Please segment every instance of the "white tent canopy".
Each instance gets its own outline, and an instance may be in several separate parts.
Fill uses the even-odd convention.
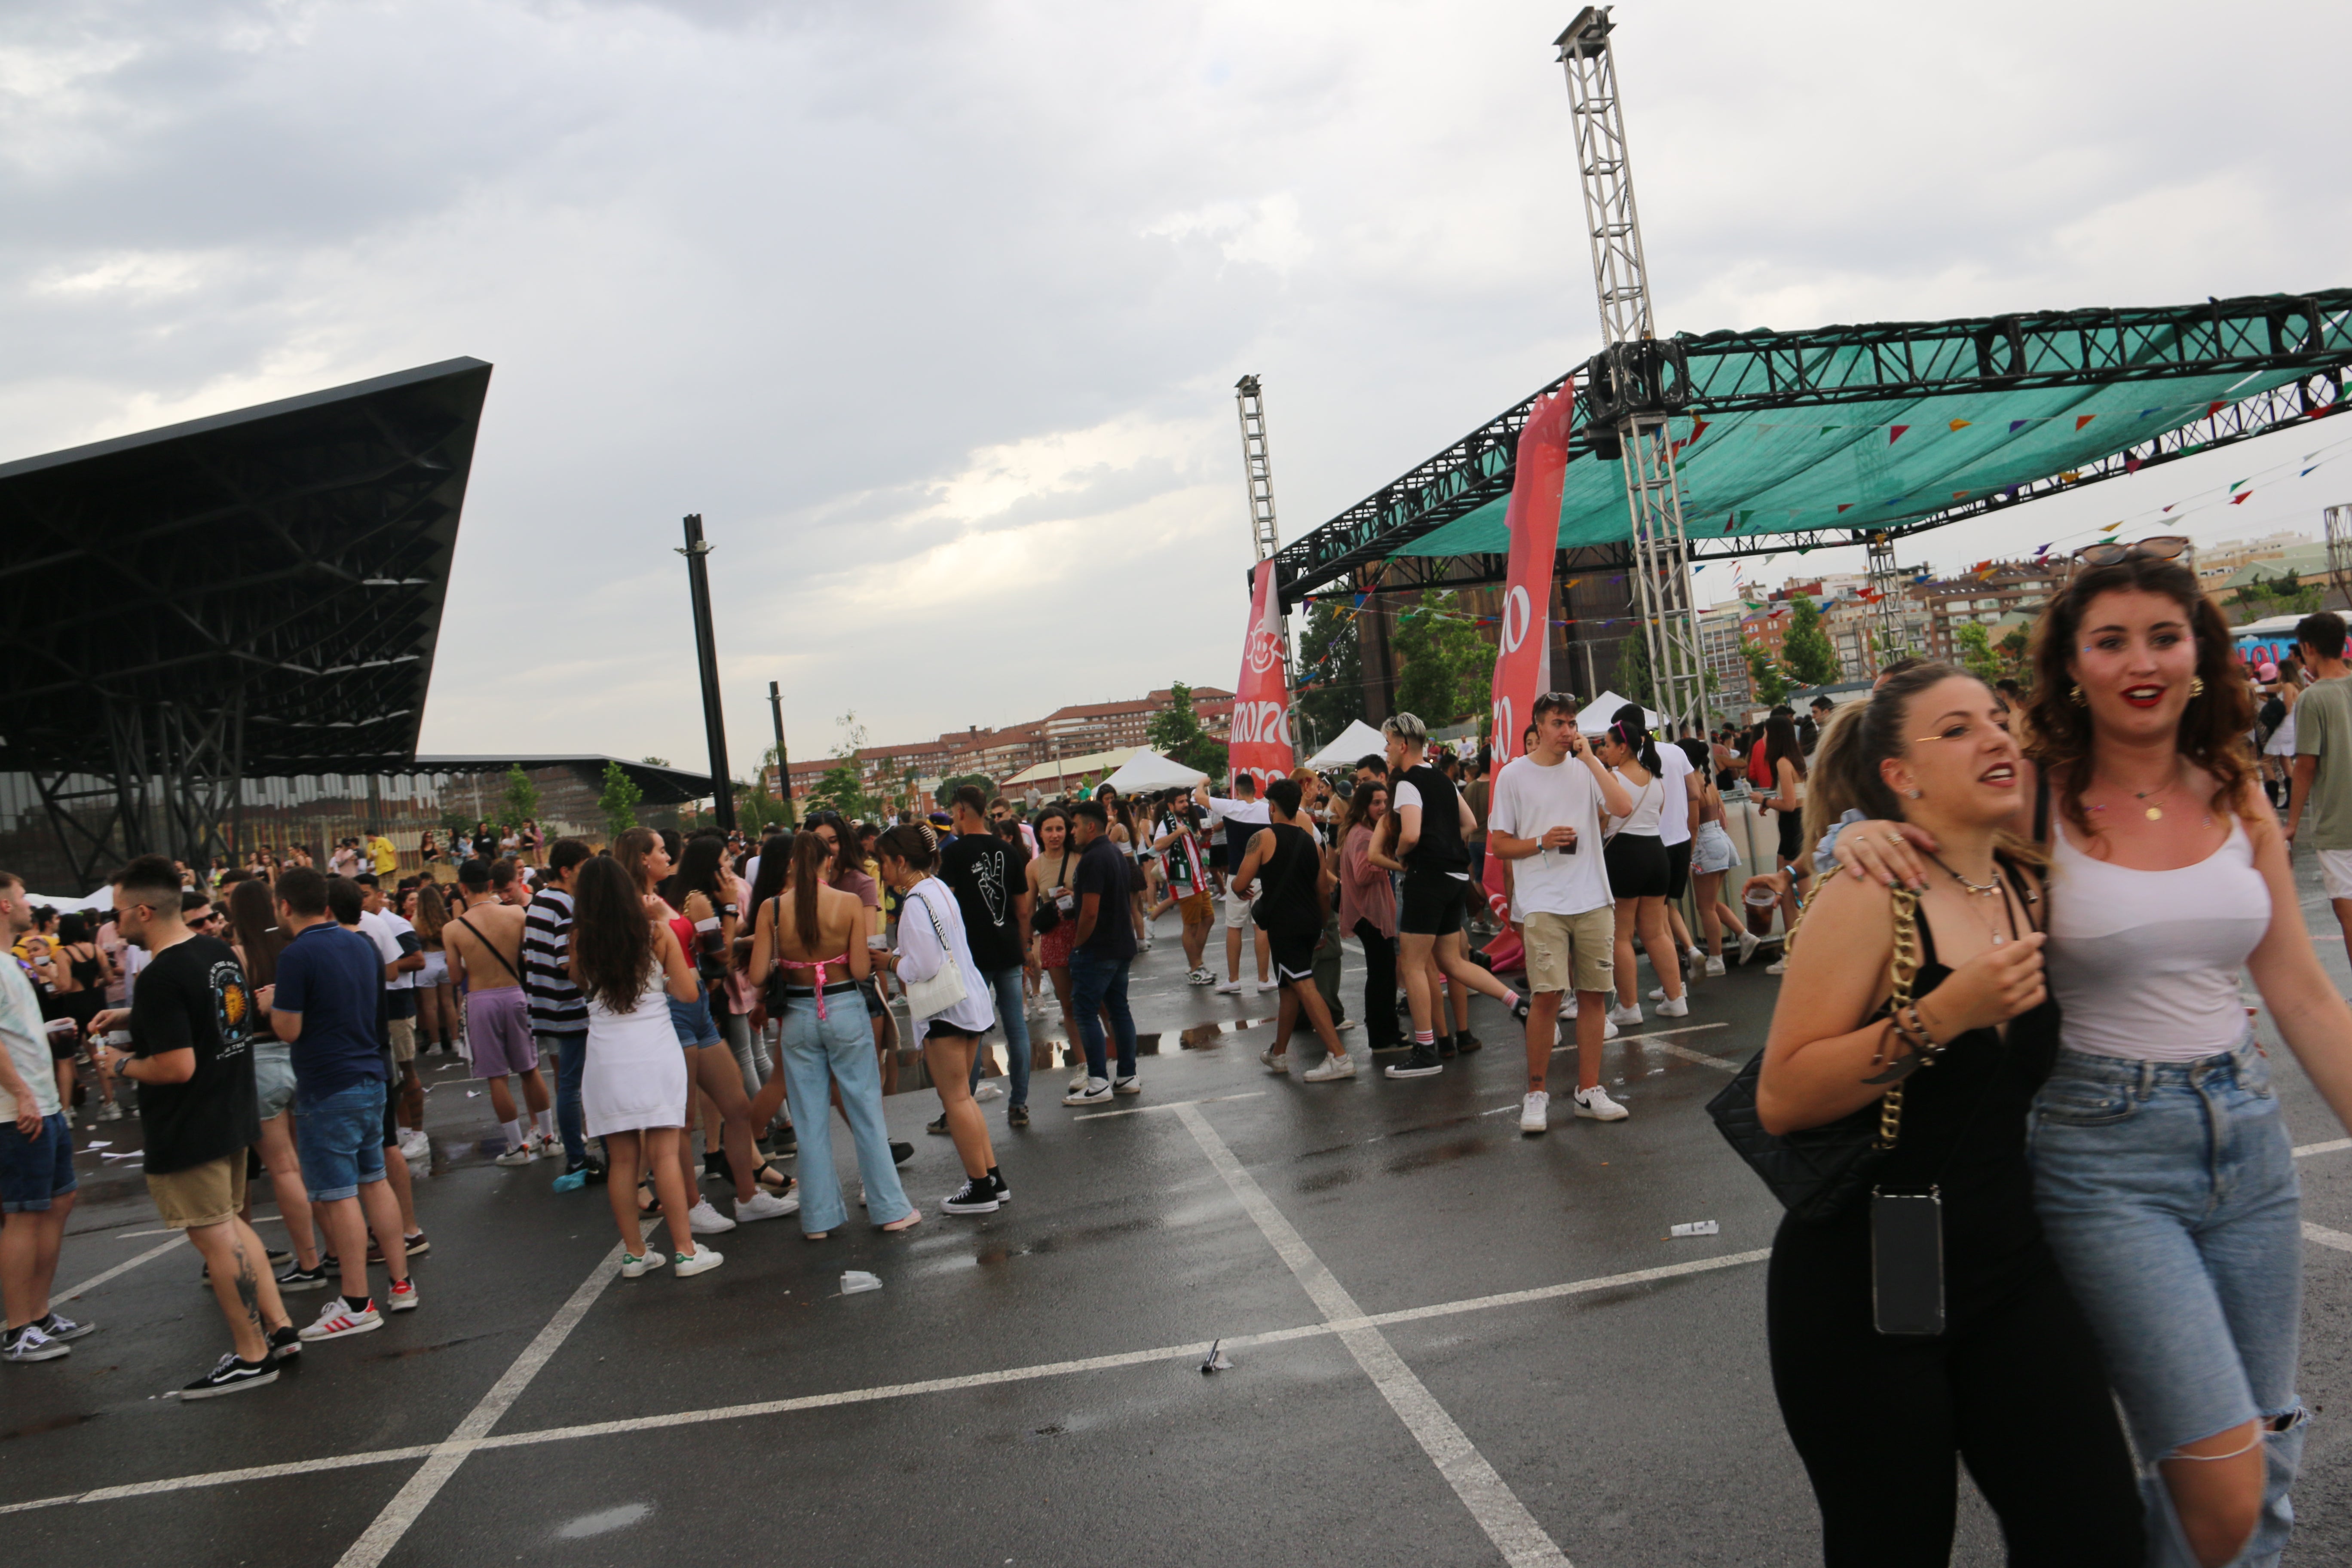
[[[1098,771],[1119,767],[1139,753],[1138,748],[1122,748],[1051,760],[1034,765],[1002,782],[1000,789],[1033,784],[1082,784],[1087,775]]]
[[[62,897],[26,892],[24,897],[32,907],[49,907],[61,911],[110,910],[113,907],[112,887],[109,884],[84,897]]]
[[[1618,710],[1627,705],[1627,700],[1612,691],[1605,691],[1578,714],[1577,726],[1580,734],[1594,735],[1605,731],[1613,721]],[[1654,735],[1664,735],[1664,721],[1659,714],[1643,709],[1644,721]]]
[[[1318,770],[1349,766],[1366,754],[1381,754],[1386,745],[1381,731],[1356,719],[1334,740],[1307,760],[1305,765]]]
[[[1147,748],[1138,751],[1102,783],[1111,788],[1122,795],[1152,791],[1192,787],[1207,780],[1205,774]]]

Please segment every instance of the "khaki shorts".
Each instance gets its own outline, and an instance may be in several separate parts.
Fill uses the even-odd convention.
[[[394,1059],[396,1064],[404,1064],[414,1060],[416,1054],[415,1020],[408,1018],[388,1019],[388,1037]]]
[[[2332,900],[2352,900],[2352,850],[2319,850],[2315,852],[2322,873],[2324,888],[2327,897]]]
[[[226,1222],[243,1209],[247,1190],[247,1152],[242,1150],[188,1169],[165,1174],[147,1173],[145,1180],[163,1224],[173,1229],[200,1228]]]
[[[1214,913],[1213,898],[1207,890],[1202,889],[1181,897],[1176,901],[1181,922],[1187,926],[1206,924],[1212,921]]]
[[[1522,924],[1529,990],[1534,993],[1604,992],[1613,989],[1614,910],[1605,906],[1572,917],[1538,911],[1526,916]]]

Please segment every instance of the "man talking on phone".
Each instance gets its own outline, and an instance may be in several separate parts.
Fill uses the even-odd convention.
[[[1601,855],[1601,814],[1629,816],[1633,805],[1622,779],[1603,767],[1575,728],[1575,700],[1565,693],[1545,693],[1534,702],[1534,749],[1506,765],[1493,784],[1486,850],[1508,863],[1511,922],[1525,944],[1529,997],[1525,1016],[1528,1080],[1519,1124],[1522,1132],[1539,1135],[1548,1128],[1547,1077],[1562,993],[1577,993],[1578,1088],[1574,1097],[1576,1116],[1605,1121],[1623,1120],[1629,1113],[1600,1084],[1601,1056],[1613,984],[1614,903]]]

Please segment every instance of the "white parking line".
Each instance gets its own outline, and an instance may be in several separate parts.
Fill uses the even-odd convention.
[[[1261,1090],[1203,1098],[1191,1100],[1130,1107],[1113,1110],[1075,1115],[1067,1119],[1071,1121],[1087,1121],[1159,1111],[1175,1110],[1180,1106],[1219,1102],[1264,1097],[1268,1091]]]
[[[2305,1221],[2302,1226],[2302,1233],[2306,1240],[2346,1252],[2352,1252],[2352,1235]]]
[[[173,1238],[143,1251],[125,1261],[103,1271],[68,1290],[54,1296],[53,1303],[68,1302],[120,1276],[127,1273],[182,1245],[185,1239],[184,1232],[173,1232]]]
[[[2352,1138],[2342,1138],[2295,1147],[2293,1151],[2294,1157],[2299,1159],[2319,1154],[2352,1150]]]
[[[1570,1568],[1569,1560],[1375,1325],[1339,1329],[1339,1338],[1512,1568]],[[1355,1301],[1260,1188],[1195,1106],[1177,1106],[1179,1116],[1246,1213],[1292,1271],[1327,1321],[1363,1318]]]

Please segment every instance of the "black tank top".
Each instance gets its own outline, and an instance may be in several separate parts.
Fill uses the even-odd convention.
[[[1401,782],[1412,784],[1420,795],[1421,820],[1417,843],[1402,859],[1409,871],[1466,872],[1470,861],[1460,826],[1460,809],[1455,787],[1439,770],[1424,762],[1402,774]]]
[[[1933,1066],[1918,1069],[1906,1079],[1898,1145],[1873,1173],[1873,1184],[1888,1193],[1938,1192],[1942,1200],[1948,1302],[1956,1318],[1971,1298],[1979,1302],[2006,1289],[2021,1269],[2044,1266],[2048,1257],[2034,1209],[2026,1144],[2030,1104],[2057,1059],[2060,1014],[2053,998],[2011,1020],[2006,1037],[1991,1027],[1972,1030],[1951,1042]],[[1784,1220],[1775,1248],[1822,1266],[1867,1271],[1870,1205],[1865,1198],[1821,1225]],[[1937,961],[1930,923],[1919,921],[1923,962],[1914,984],[1915,998],[1927,995],[1952,973]],[[2010,925],[2014,931],[2032,929],[2023,880],[2015,867],[2003,859],[2000,871],[2010,886]]]
[[[1255,907],[1254,920],[1265,930],[1290,934],[1319,932],[1321,925],[1318,893],[1320,855],[1315,837],[1306,830],[1290,825],[1274,824],[1267,829],[1275,835],[1276,847],[1259,872],[1261,889]]]

